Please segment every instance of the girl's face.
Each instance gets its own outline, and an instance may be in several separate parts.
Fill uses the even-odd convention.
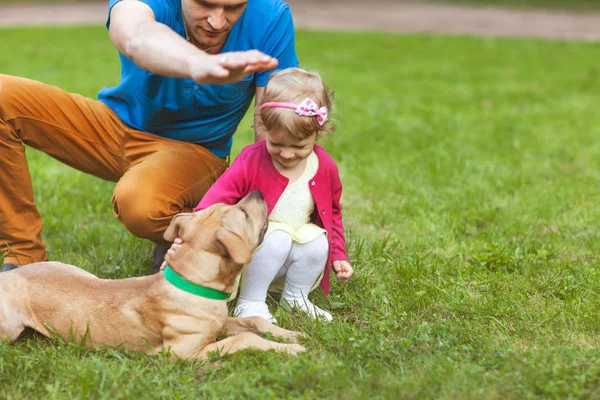
[[[267,149],[274,163],[286,170],[292,169],[296,167],[312,153],[317,137],[316,133],[309,137],[303,140],[299,140],[295,138],[290,134],[284,130],[274,130],[266,133],[266,141]]]

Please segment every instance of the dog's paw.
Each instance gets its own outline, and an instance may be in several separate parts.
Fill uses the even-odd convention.
[[[301,353],[306,352],[307,350],[304,346],[297,344],[288,344],[290,345],[286,345],[285,350],[288,353],[292,355],[297,355]]]
[[[303,339],[307,338],[307,336],[303,333],[295,331],[287,330],[284,331],[286,332],[282,332],[279,337],[287,341],[294,343],[296,343]]]

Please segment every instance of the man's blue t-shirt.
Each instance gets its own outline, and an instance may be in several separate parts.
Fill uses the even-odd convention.
[[[172,139],[201,144],[220,157],[228,155],[232,144],[232,136],[251,103],[256,86],[265,86],[272,71],[255,73],[236,83],[223,85],[200,85],[189,79],[165,77],[143,70],[122,54],[119,54],[122,66],[121,81],[116,87],[104,88],[99,92],[98,99],[115,111],[124,123],[136,129]],[[245,11],[230,32],[222,52],[239,51],[255,49],[279,59],[278,70],[299,65],[295,49],[294,28],[289,6],[280,0],[249,0]],[[185,32],[181,15],[181,0],[141,0],[153,10],[156,20],[166,25],[185,38]],[[109,0],[109,15],[112,7],[121,0]]]

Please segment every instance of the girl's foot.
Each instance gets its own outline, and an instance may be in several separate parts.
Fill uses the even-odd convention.
[[[316,306],[306,298],[281,298],[280,303],[279,303],[282,308],[288,311],[295,309],[299,310],[315,319],[319,318],[328,322],[332,321],[333,317],[329,312],[323,310]]]
[[[239,300],[233,312],[234,317],[241,318],[246,317],[257,316],[261,317],[265,319],[269,322],[274,324],[278,323],[277,322],[276,318],[270,313],[266,302],[256,301],[251,301]]]

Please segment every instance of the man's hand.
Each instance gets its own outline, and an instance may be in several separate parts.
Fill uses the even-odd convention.
[[[335,272],[336,276],[336,280],[339,282],[346,282],[354,274],[354,270],[349,262],[344,260],[338,260],[333,262],[333,268]]]
[[[215,55],[203,54],[194,58],[189,64],[191,78],[198,83],[203,84],[225,84],[239,81],[255,72],[266,71],[273,70],[278,64],[278,60],[254,49],[248,51],[232,52],[222,53]]]
[[[278,65],[278,60],[257,50],[223,53],[211,55],[201,50],[175,32],[167,26],[156,21],[152,9],[146,4],[140,1],[125,1],[120,1],[111,9],[109,33],[110,39],[118,50],[142,69],[160,75],[177,78],[190,78],[201,84],[224,84],[236,82],[255,72],[271,70]]]
[[[167,259],[166,261],[167,256],[170,257],[175,254],[175,252],[183,243],[182,239],[178,238],[175,238],[175,239],[171,246],[168,250],[166,255],[165,256],[165,260],[162,264],[160,268],[161,272],[164,269],[167,264]]]

